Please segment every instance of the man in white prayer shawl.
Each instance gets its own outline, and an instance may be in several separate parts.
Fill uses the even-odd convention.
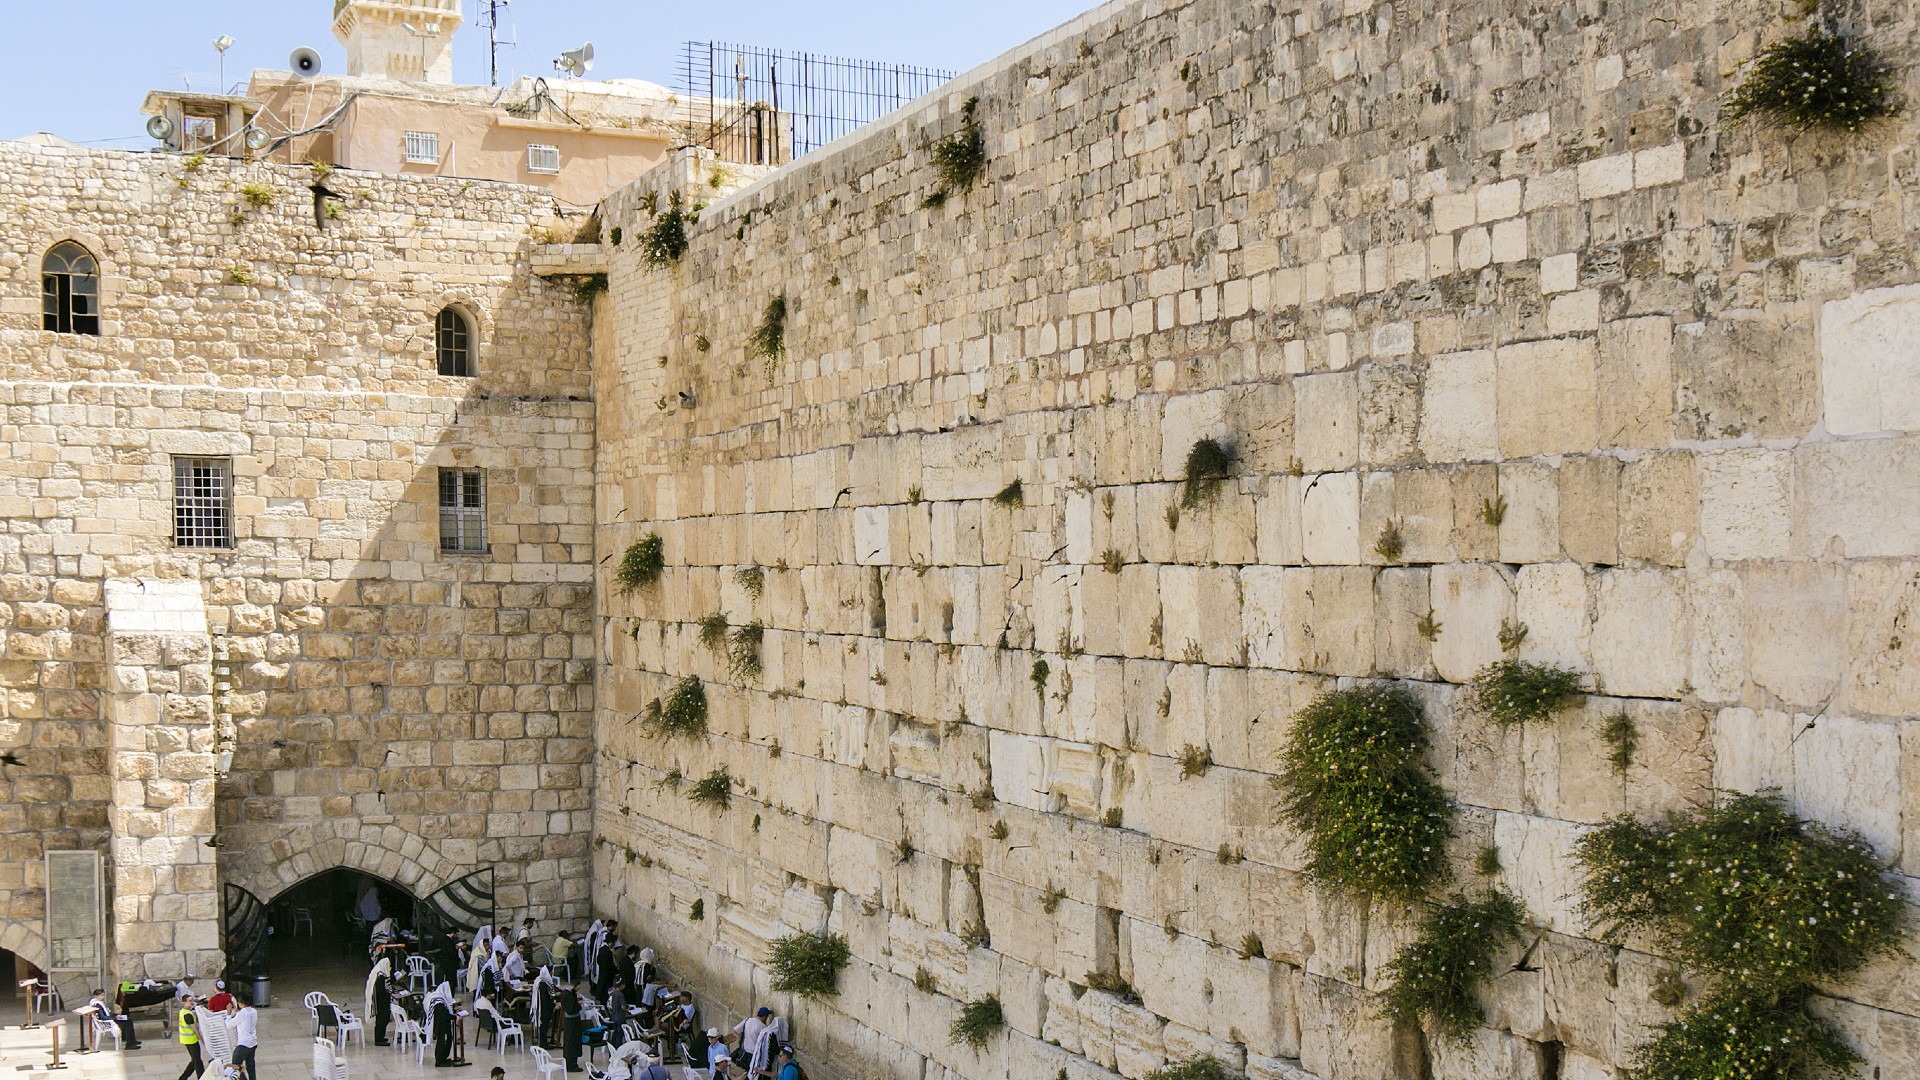
[[[424,1006],[431,1021],[434,1037],[436,1067],[445,1067],[456,1064],[451,1054],[454,1040],[453,1026],[456,1021],[454,997],[449,983],[443,980],[425,999]]]
[[[596,918],[590,925],[585,938],[583,956],[583,967],[588,983],[597,982],[595,967],[600,946],[605,936],[605,929],[602,921]]]
[[[387,981],[391,978],[392,962],[391,957],[383,957],[374,966],[366,983],[364,1016],[371,1017],[375,1025],[375,1045],[388,1045],[388,1030],[391,1018],[391,999]]]
[[[479,987],[480,973],[490,953],[490,943],[492,935],[492,925],[482,927],[473,940],[467,972],[467,989],[469,993],[476,993]]]

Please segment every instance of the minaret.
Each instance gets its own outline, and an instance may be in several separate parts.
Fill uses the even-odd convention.
[[[463,18],[460,0],[334,0],[333,35],[346,46],[348,75],[447,84],[452,83],[452,38]]]

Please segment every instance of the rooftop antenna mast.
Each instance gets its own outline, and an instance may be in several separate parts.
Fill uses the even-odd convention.
[[[498,50],[503,47],[513,47],[516,42],[510,41],[502,42],[499,37],[500,21],[502,12],[512,0],[476,0],[480,8],[483,22],[489,32],[489,85],[498,86]]]

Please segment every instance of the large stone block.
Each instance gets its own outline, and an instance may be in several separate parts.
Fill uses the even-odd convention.
[[[1841,436],[1920,429],[1920,303],[1920,285],[1869,290],[1822,305],[1819,326],[1820,380],[1823,424],[1830,434]]]
[[[1502,623],[1514,619],[1513,586],[1506,573],[1496,565],[1461,563],[1434,567],[1431,577],[1432,611],[1441,628],[1432,648],[1434,666],[1442,678],[1459,684],[1469,681],[1481,668],[1500,657],[1499,633]]]
[[[1439,355],[1430,360],[1424,384],[1420,422],[1420,449],[1429,461],[1440,462],[1493,459],[1499,455],[1495,355],[1489,350]]]
[[[1676,434],[1680,439],[1698,440],[1803,436],[1811,428],[1819,415],[1816,363],[1810,328],[1800,323],[1781,324],[1759,317],[1688,322],[1675,328],[1673,365],[1676,387]]]
[[[1597,443],[1598,425],[1595,341],[1590,338],[1564,338],[1505,345],[1497,351],[1498,436],[1501,455],[1511,458],[1586,451]]]

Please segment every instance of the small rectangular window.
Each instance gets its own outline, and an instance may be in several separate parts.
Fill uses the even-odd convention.
[[[173,461],[174,495],[174,539],[177,546],[199,548],[229,548],[233,546],[231,477],[231,461],[225,458],[175,457]]]
[[[486,553],[484,475],[480,470],[441,468],[439,473],[440,547],[444,553]]]
[[[528,153],[528,170],[534,173],[553,174],[560,170],[560,153],[557,146],[538,144],[530,144],[527,149]]]
[[[437,132],[406,131],[404,136],[405,144],[405,163],[438,164],[440,159]]]

